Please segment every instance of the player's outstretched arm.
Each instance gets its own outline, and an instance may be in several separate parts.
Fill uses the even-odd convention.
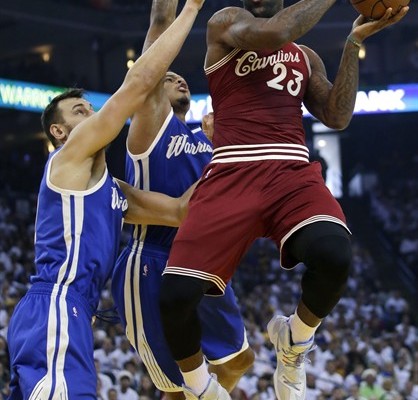
[[[175,20],[176,12],[178,4],[178,0],[153,0],[152,5],[150,17],[150,25],[143,45],[142,52],[143,54],[158,38],[171,24]]]
[[[161,80],[147,98],[146,103],[142,104],[140,108],[135,111],[129,129],[127,144],[129,151],[134,154],[139,154],[144,152],[148,149],[150,144],[148,140],[144,140],[144,138],[154,137],[160,129],[171,109],[171,105],[164,87],[164,80]],[[143,54],[161,35],[173,22],[175,19],[178,2],[178,0],[153,0],[150,18],[150,24],[142,50]]]
[[[211,50],[211,46],[216,46],[218,45],[231,48],[240,48],[245,50],[272,49],[279,48],[289,42],[294,41],[302,36],[310,30],[322,17],[326,12],[335,2],[335,0],[302,0],[297,3],[283,9],[270,18],[259,18],[255,17],[248,11],[242,8],[236,7],[227,7],[214,14],[208,23],[207,44],[208,42],[208,58],[206,62],[206,68],[217,61],[215,56],[212,61]]]
[[[160,81],[179,52],[187,36],[191,29],[197,15],[205,0],[187,0],[180,14],[170,26],[146,52],[140,56],[128,72],[123,83],[116,93],[105,103],[101,110],[77,126],[69,137],[65,147],[67,152],[71,152],[73,162],[83,162],[113,141],[119,133],[126,121],[146,100],[148,95]]]
[[[352,30],[346,41],[339,67],[334,83],[332,84],[328,81],[324,65],[317,54],[310,49],[303,47],[309,57],[312,71],[307,92],[304,99],[304,103],[308,110],[317,118],[328,127],[335,129],[343,129],[347,127],[351,120],[353,113],[358,89],[359,69],[359,61],[358,56],[361,44],[366,38],[393,24],[398,22],[405,16],[408,11],[408,7],[403,7],[396,15],[392,16],[392,10],[389,8],[381,19],[372,21],[368,20],[364,17],[360,16],[354,21]]]
[[[174,198],[161,193],[143,191],[135,188],[123,181],[117,180],[119,185],[127,198],[128,202],[128,209],[125,218],[126,223],[136,224],[159,225],[178,227],[186,215],[188,208],[188,203],[193,192],[198,182],[194,183],[180,198]]]

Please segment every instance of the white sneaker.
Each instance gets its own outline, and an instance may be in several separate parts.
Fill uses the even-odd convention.
[[[206,388],[202,394],[198,395],[194,393],[191,389],[183,385],[183,390],[186,400],[231,400],[230,396],[226,389],[221,386],[218,382],[215,374],[211,374],[211,377]]]
[[[290,327],[288,322],[289,318],[282,316],[274,316],[268,324],[267,329],[270,340],[273,344],[277,354],[277,367],[274,374],[274,384],[276,395],[279,400],[304,400],[306,396],[306,384],[305,361],[305,357],[308,352],[314,349],[313,338],[307,342],[291,345],[290,336]]]

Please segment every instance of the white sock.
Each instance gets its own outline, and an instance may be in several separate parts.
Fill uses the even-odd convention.
[[[207,364],[203,361],[202,365],[196,369],[188,372],[182,372],[184,380],[186,386],[192,390],[195,394],[199,395],[203,393],[206,388],[211,377],[208,371]]]
[[[319,323],[316,327],[312,327],[304,323],[300,318],[296,312],[290,316],[289,321],[290,328],[291,332],[291,337],[294,344],[298,344],[306,342],[313,337],[319,325]]]

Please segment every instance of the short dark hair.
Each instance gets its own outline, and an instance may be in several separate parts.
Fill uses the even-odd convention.
[[[85,92],[84,89],[78,88],[72,88],[65,91],[59,95],[53,98],[44,110],[41,116],[41,121],[42,127],[44,131],[48,138],[55,147],[57,146],[57,142],[54,136],[50,132],[50,126],[55,123],[63,123],[62,119],[61,110],[59,110],[58,106],[61,101],[65,99],[72,98],[83,98]]]

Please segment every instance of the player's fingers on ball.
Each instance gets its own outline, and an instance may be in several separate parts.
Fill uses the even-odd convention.
[[[409,10],[409,6],[405,6],[401,8],[401,10],[395,15],[400,15],[401,19],[402,18],[407,14]]]
[[[359,17],[357,17],[354,23],[355,23],[356,26],[361,25],[369,21],[368,20],[368,19],[362,15],[359,15]]]
[[[407,13],[409,9],[409,7],[403,7],[399,12],[392,16],[392,22],[395,23],[399,21],[403,18],[404,18]]]
[[[389,8],[387,8],[382,18],[380,19],[384,20],[388,20],[393,16],[392,14],[393,10],[390,6]]]

